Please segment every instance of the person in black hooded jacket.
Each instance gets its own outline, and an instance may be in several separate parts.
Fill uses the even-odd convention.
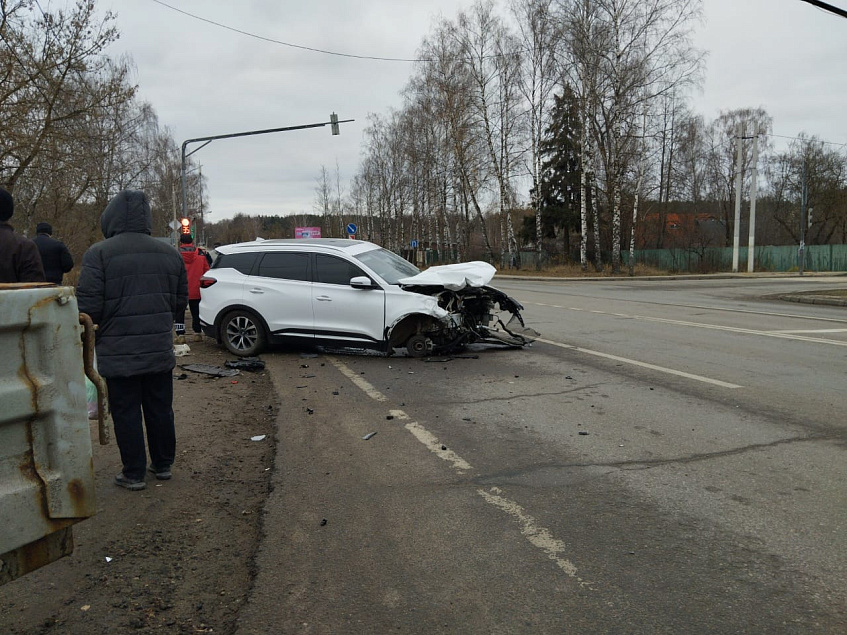
[[[109,403],[123,466],[122,472],[115,477],[115,484],[131,490],[144,489],[147,467],[144,427],[151,461],[149,469],[160,480],[170,479],[176,444],[173,408],[173,369],[175,365],[172,330],[175,320],[182,322],[188,299],[186,271],[181,257],[173,247],[151,237],[152,213],[147,196],[140,191],[124,190],[111,200],[100,217],[101,229],[106,239],[90,247],[84,255],[76,293],[80,312],[87,313],[98,326],[96,344],[98,370],[107,382]]]

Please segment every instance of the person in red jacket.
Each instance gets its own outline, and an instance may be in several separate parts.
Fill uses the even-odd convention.
[[[202,340],[202,334],[199,316],[199,307],[201,298],[200,289],[200,279],[210,268],[205,253],[194,245],[192,237],[185,233],[180,239],[180,253],[185,264],[188,281],[189,298],[188,302],[192,320],[192,326],[195,336],[195,341]]]

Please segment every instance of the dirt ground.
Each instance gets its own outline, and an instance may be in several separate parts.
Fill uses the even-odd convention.
[[[261,508],[267,496],[274,456],[275,420],[279,405],[267,373],[241,371],[240,376],[219,378],[187,371],[177,367],[174,372],[177,455],[171,481],[158,481],[150,475],[145,491],[131,492],[113,485],[113,477],[122,469],[114,437],[108,446],[99,446],[95,422],[91,428],[97,491],[97,516],[74,526],[75,553],[0,588],[0,634],[61,634],[233,633],[239,609],[249,591],[253,574],[253,560],[261,533]],[[220,366],[233,357],[209,340],[190,344],[191,354],[176,359],[178,364],[204,363]],[[260,442],[250,438],[266,434]]]

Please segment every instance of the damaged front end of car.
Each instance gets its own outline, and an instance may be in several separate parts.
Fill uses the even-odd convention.
[[[487,284],[493,277],[496,270],[488,263],[472,262],[431,268],[420,274],[400,281],[401,287],[407,291],[435,298],[447,315],[441,318],[418,321],[413,332],[405,332],[395,337],[392,329],[392,345],[405,347],[409,356],[420,357],[436,354],[451,354],[470,344],[481,343],[497,344],[512,347],[524,347],[540,336],[535,330],[526,326],[520,312],[524,308],[516,300]]]

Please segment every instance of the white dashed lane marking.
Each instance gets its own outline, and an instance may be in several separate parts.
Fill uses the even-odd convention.
[[[486,502],[505,513],[519,524],[521,533],[529,543],[542,552],[558,566],[568,576],[575,579],[580,585],[589,588],[593,588],[578,576],[577,567],[564,556],[566,549],[565,543],[555,538],[549,530],[538,525],[535,519],[530,515],[517,503],[505,497],[499,488],[493,487],[488,491],[477,489],[476,493]],[[473,469],[469,463],[455,452],[446,448],[434,435],[418,422],[412,420],[404,410],[394,409],[388,412],[397,420],[403,423],[405,428],[423,445],[434,454],[449,464],[460,476]],[[355,385],[371,398],[380,403],[388,402],[388,398],[366,380],[337,358],[327,357],[330,362]]]

